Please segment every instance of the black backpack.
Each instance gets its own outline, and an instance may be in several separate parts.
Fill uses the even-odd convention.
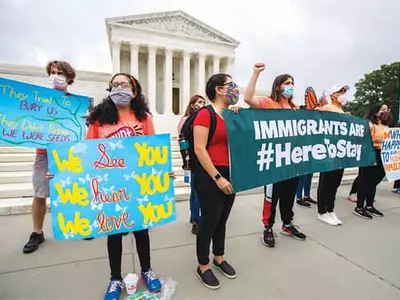
[[[198,110],[193,112],[185,121],[181,129],[180,134],[180,138],[183,138],[187,140],[189,145],[188,149],[189,161],[189,168],[193,173],[198,168],[200,164],[195,154],[194,149],[193,127],[193,123],[199,112],[204,109],[209,111],[210,117],[210,127],[208,136],[207,147],[208,147],[212,139],[215,132],[217,119],[216,118],[216,114],[212,106],[208,105]],[[181,150],[181,154],[184,164],[186,158]]]

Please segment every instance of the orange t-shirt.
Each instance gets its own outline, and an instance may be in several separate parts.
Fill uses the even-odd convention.
[[[275,101],[271,98],[266,96],[260,96],[262,97],[257,97],[259,108],[268,109],[297,109],[300,107],[299,106],[293,103],[293,107],[288,103],[284,103]]]
[[[374,148],[379,149],[381,149],[385,131],[389,130],[389,127],[385,125],[379,124],[374,124],[370,122],[370,127],[371,135],[373,142],[373,144]]]
[[[325,105],[321,107],[316,107],[315,110],[322,111],[334,112],[339,113],[345,113],[342,108],[332,104],[328,104],[326,105]]]
[[[151,115],[147,113],[147,117],[145,120],[141,121],[138,120],[133,112],[125,114],[120,114],[118,124],[107,124],[101,125],[97,122],[90,124],[86,134],[86,139],[116,138],[119,137],[119,138],[136,136],[147,135],[151,135],[155,134],[155,131]]]

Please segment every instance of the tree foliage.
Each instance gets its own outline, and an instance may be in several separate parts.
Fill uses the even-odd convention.
[[[382,65],[381,68],[370,73],[364,75],[364,77],[357,82],[355,86],[356,87],[355,100],[350,102],[346,106],[346,110],[350,111],[353,115],[364,117],[368,111],[371,105],[378,103],[384,103],[388,105],[392,113],[392,123],[394,124],[398,122],[400,95],[400,62],[396,62],[389,65]]]

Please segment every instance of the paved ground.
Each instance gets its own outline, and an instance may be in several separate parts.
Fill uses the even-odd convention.
[[[260,217],[262,202],[260,195],[250,195],[238,197],[229,223],[226,258],[236,267],[239,275],[236,280],[225,279],[217,273],[223,285],[218,291],[211,291],[201,285],[194,273],[196,266],[194,236],[190,234],[190,225],[188,221],[188,202],[178,202],[178,221],[162,228],[152,229],[152,262],[154,270],[162,277],[171,277],[179,283],[172,299],[292,299],[300,300],[361,299],[400,299],[400,241],[399,237],[400,221],[400,196],[390,193],[390,183],[382,183],[378,192],[376,206],[385,213],[384,219],[364,220],[352,215],[353,204],[345,200],[349,186],[342,186],[337,199],[337,213],[345,223],[340,227],[331,227],[317,222],[315,209],[296,207],[296,222],[309,237],[307,241],[301,242],[282,236],[278,233],[277,244],[274,249],[268,249],[260,243]],[[101,299],[108,283],[108,266],[105,239],[96,239],[92,241],[69,241],[61,242],[52,240],[50,221],[46,219],[47,240],[37,252],[29,255],[22,255],[22,247],[28,237],[31,227],[31,215],[0,217],[0,300],[27,299]],[[133,267],[131,237],[127,236],[124,240],[123,272],[132,271]]]

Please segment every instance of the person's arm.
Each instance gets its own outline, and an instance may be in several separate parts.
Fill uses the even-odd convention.
[[[98,133],[98,125],[96,124],[89,124],[88,130],[87,130],[86,134],[85,139],[95,139],[99,138]]]
[[[147,114],[147,117],[145,121],[144,120],[143,129],[143,134],[146,135],[154,135],[156,134],[155,130],[152,116],[149,114]]]
[[[251,107],[255,108],[259,108],[260,106],[259,101],[255,96],[254,98],[256,84],[259,76],[261,72],[265,70],[265,65],[262,63],[258,63],[254,65],[253,73],[247,86],[244,95],[244,101]]]

